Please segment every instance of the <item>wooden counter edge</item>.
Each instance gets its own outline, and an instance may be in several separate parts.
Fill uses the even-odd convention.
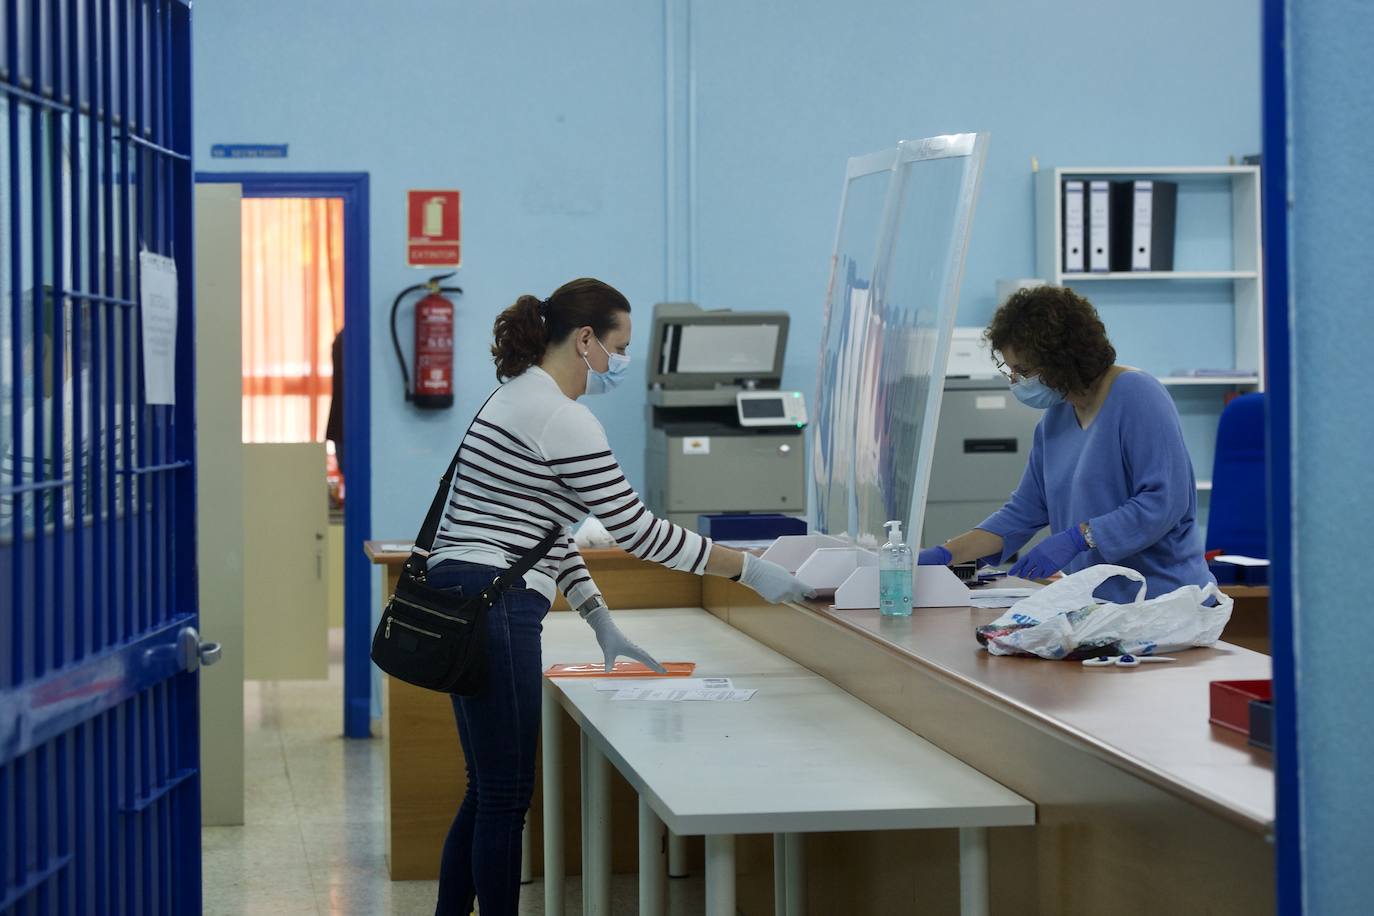
[[[1226,820],[1263,836],[1272,833],[1273,821],[1257,817],[1249,810],[1236,807],[1207,793],[1092,736],[1036,709],[988,688],[939,663],[895,645],[816,604],[788,603],[790,607],[863,637],[889,654],[917,665],[960,692],[1001,708],[1027,724],[1078,747],[1095,757],[1166,792],[1188,801]]]
[[[1236,807],[1176,778],[1167,772],[1127,754],[1117,748],[1036,709],[969,679],[931,659],[894,645],[815,602],[788,605],[860,636],[894,656],[917,665],[961,692],[1006,710],[1028,724],[1077,746],[1103,761],[1169,793],[1190,801],[1253,832],[1267,834],[1272,831],[1272,821],[1257,817],[1250,810]],[[382,544],[402,543],[398,541],[366,541],[364,550],[375,565],[398,566],[409,556],[409,552],[379,550]],[[584,548],[583,558],[605,561],[630,560],[631,556],[621,548]],[[1243,588],[1229,585],[1227,590]],[[1243,587],[1248,591],[1262,587]]]

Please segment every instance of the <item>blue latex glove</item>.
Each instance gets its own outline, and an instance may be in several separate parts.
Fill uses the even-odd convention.
[[[1043,579],[1061,570],[1082,552],[1090,549],[1079,528],[1076,524],[1071,528],[1049,537],[1027,553],[1008,571],[1008,575],[1030,579]]]
[[[952,564],[952,553],[942,545],[921,549],[918,554],[917,565],[940,565],[947,566]]]

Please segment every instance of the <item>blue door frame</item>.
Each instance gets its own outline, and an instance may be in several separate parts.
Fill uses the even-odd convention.
[[[190,3],[170,0],[4,0],[0,29],[0,308],[0,593],[0,913],[187,913],[201,910],[198,676],[195,671],[196,580],[193,254]],[[174,405],[149,404],[143,381],[141,251],[168,256],[177,268]]]
[[[369,183],[368,173],[337,173],[197,172],[196,182],[241,184],[243,197],[338,197],[344,200],[344,277],[345,299],[344,380],[344,475],[346,489],[344,547],[345,654],[344,671],[344,735],[351,738],[370,738],[371,674],[370,649],[372,609],[371,587],[372,569],[363,552],[363,543],[371,536],[370,434]]]
[[[1294,631],[1293,532],[1291,459],[1291,365],[1290,361],[1286,51],[1286,0],[1262,0],[1262,207],[1265,269],[1266,413],[1270,579],[1270,620],[1274,713],[1276,896],[1278,914],[1299,914],[1302,909],[1301,823]]]

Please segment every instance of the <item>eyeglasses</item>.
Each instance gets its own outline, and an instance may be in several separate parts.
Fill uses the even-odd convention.
[[[1011,366],[999,356],[994,356],[994,362],[996,370],[1010,383],[1015,383],[1018,379],[1026,377],[1029,373],[1018,368]]]

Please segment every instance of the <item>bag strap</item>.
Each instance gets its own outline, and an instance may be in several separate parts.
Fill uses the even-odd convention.
[[[561,527],[555,524],[544,538],[494,581],[492,586],[483,592],[494,590],[499,592],[519,582],[527,572],[542,560],[562,533]]]
[[[459,455],[457,451],[441,480],[425,519],[415,540],[411,555],[406,564],[407,569],[414,575],[419,575],[424,571],[451,488],[452,481],[459,461]],[[412,568],[412,563],[418,562],[418,568]]]
[[[405,563],[403,572],[420,581],[425,579],[427,564],[459,462],[462,445],[482,411],[501,388],[497,387],[474,415],[438,487],[424,522],[416,539],[410,556]],[[546,555],[561,533],[561,527],[555,523],[549,533],[526,554],[494,581],[493,585],[482,593],[483,598],[494,588],[498,593],[518,581]]]

